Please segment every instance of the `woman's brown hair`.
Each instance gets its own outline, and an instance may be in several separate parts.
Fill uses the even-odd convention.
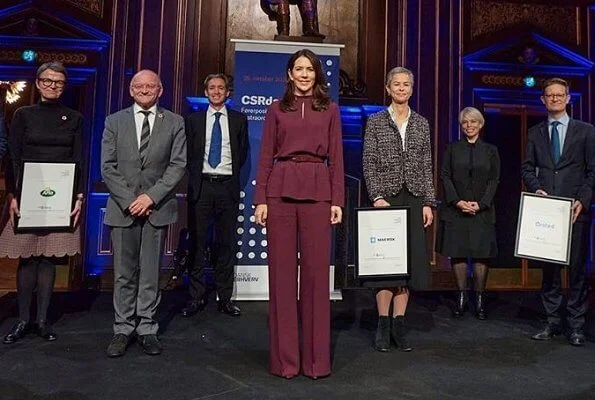
[[[327,92],[328,88],[326,82],[325,75],[323,71],[321,61],[315,53],[308,49],[302,49],[292,55],[287,64],[287,69],[288,73],[292,70],[297,59],[301,57],[307,58],[311,63],[314,69],[315,77],[312,98],[313,96],[312,107],[315,111],[324,111],[329,108],[330,98]],[[280,109],[284,112],[295,111],[295,84],[287,76],[286,87],[283,97],[280,101]]]

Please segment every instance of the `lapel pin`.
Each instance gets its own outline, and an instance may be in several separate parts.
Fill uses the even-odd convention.
[[[67,116],[65,115],[64,115],[60,118],[65,121],[66,119],[67,121]]]
[[[159,113],[158,115],[159,116],[157,117],[162,119],[164,116],[164,114],[163,113]]]

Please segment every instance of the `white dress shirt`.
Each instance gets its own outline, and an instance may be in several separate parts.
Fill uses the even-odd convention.
[[[140,149],[140,143],[142,131],[142,126],[144,121],[145,115],[140,111],[149,111],[151,112],[148,117],[150,130],[152,134],[155,119],[157,110],[157,106],[156,104],[147,110],[145,110],[137,104],[135,103],[133,107],[136,129],[136,133],[138,146]]]
[[[388,107],[388,111],[391,117],[391,118],[397,127],[399,131],[402,141],[402,147],[404,152],[406,149],[405,145],[405,141],[406,131],[411,114],[411,110],[410,106],[408,109],[408,113],[406,118],[403,122],[399,128],[399,126],[397,122],[397,117],[392,105]]]
[[[232,175],[232,159],[230,141],[228,118],[228,112],[225,106],[224,106],[218,111],[209,106],[206,113],[206,126],[205,149],[202,172],[207,174],[228,175]],[[219,112],[222,114],[219,119],[222,132],[222,148],[221,161],[216,168],[211,167],[208,162],[208,158],[211,140],[212,131],[215,120],[215,112]]]

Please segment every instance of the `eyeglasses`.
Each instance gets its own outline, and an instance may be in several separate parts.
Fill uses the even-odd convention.
[[[153,91],[160,87],[160,85],[156,84],[135,84],[131,86],[135,91],[146,90]]]
[[[543,96],[549,100],[559,99],[563,99],[567,97],[569,95],[565,94],[546,94]]]
[[[64,88],[66,83],[64,80],[54,80],[47,78],[38,78],[38,82],[45,88],[50,88],[53,84],[57,88]]]

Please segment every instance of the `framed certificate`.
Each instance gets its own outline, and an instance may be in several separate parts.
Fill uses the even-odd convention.
[[[409,215],[410,207],[385,207],[381,208],[356,208],[356,271],[359,278],[410,277],[410,251],[409,232],[410,228]]]
[[[569,265],[570,259],[572,224],[572,207],[574,200],[570,198],[547,196],[524,192],[521,194],[514,256],[560,264]]]
[[[72,219],[70,215],[74,205],[74,192],[76,169],[76,163],[68,162],[38,162],[24,161],[22,167],[20,190],[18,194],[20,218],[16,218],[15,232],[38,231],[50,230],[55,231],[72,230]]]

